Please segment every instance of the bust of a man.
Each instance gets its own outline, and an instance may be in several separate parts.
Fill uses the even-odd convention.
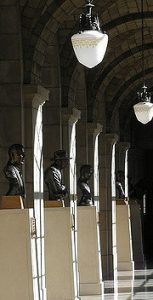
[[[68,193],[68,191],[66,187],[63,182],[62,174],[62,170],[66,168],[68,166],[69,162],[69,158],[65,150],[58,150],[54,152],[54,156],[51,160],[53,161],[51,165],[45,170],[44,176],[44,180],[47,187],[48,188],[49,200],[64,200],[64,198]]]
[[[25,191],[24,184],[22,176],[22,166],[24,163],[25,154],[23,145],[21,144],[14,144],[10,146],[8,150],[9,159],[5,167],[4,168],[4,173],[9,182],[9,188],[6,194],[7,196],[10,195],[19,195],[23,197],[25,197]]]
[[[93,169],[91,165],[89,165],[85,164],[87,165],[82,165],[80,169],[80,176],[78,180],[78,186],[80,189],[82,193],[82,196],[78,205],[81,206],[92,206],[93,204],[93,202],[91,194],[90,187],[88,181],[93,173]]]

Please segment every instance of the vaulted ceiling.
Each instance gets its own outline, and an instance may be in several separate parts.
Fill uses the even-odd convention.
[[[107,111],[108,117],[112,118],[118,110],[120,123],[128,125],[132,109],[133,104],[137,102],[137,91],[141,89],[142,83],[141,26],[141,0],[94,0],[95,7],[94,11],[99,13],[98,14],[103,30],[107,32],[109,39],[108,47],[103,61],[96,67],[92,69],[86,69],[86,80],[88,88],[88,108],[89,112],[88,119],[93,120],[92,112],[99,90],[107,105]],[[20,0],[22,15],[22,22],[24,54],[24,82],[27,83],[40,80],[41,69],[44,61],[46,48],[56,33],[58,36],[58,42],[60,54],[60,61],[63,89],[64,87],[62,102],[66,105],[68,90],[67,82],[71,79],[73,73],[78,63],[73,51],[70,39],[72,35],[78,31],[78,25],[79,15],[82,11],[82,8],[85,4],[85,0]],[[153,0],[144,0],[144,48],[146,83],[150,92],[153,86]]]

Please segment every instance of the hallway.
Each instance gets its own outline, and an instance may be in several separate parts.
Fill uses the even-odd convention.
[[[81,297],[81,300],[152,300],[153,298],[153,269],[145,269],[143,270],[136,270],[135,269],[134,274],[129,271],[119,272],[118,275],[118,282],[116,282],[115,287],[116,291],[114,293],[113,290],[114,282],[112,281],[106,281],[104,284],[104,297],[100,296],[87,296]]]

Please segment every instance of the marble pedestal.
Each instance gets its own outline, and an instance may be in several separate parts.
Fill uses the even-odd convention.
[[[97,218],[96,207],[80,206],[77,211],[77,218],[78,222],[77,224],[78,228],[77,232],[78,242],[78,267],[79,271],[80,289],[80,296],[89,295],[102,295],[103,291],[103,288],[101,274],[100,252],[100,248],[98,238],[98,234],[97,225],[98,227]]]
[[[130,200],[129,202],[130,204],[131,225],[132,241],[133,253],[133,257],[135,269],[143,269],[145,265],[143,250],[142,231],[141,212],[140,205],[135,201]]]
[[[44,242],[45,250],[45,264],[46,280],[47,300],[72,300],[77,299],[77,293],[78,293],[75,279],[76,279],[75,265],[74,256],[75,246],[73,243],[73,226],[74,228],[73,219],[71,213],[71,209],[68,207],[56,207],[52,208],[45,208],[45,212],[44,216],[45,220],[44,224],[45,238]]]
[[[24,210],[16,209],[8,209],[4,210],[0,210],[0,299],[10,300],[34,300],[33,291],[32,265],[31,262],[31,242],[29,220],[29,210],[25,209]]]
[[[117,248],[117,270],[120,271],[128,271],[128,270],[132,271],[134,270],[134,266],[132,249],[131,232],[130,215],[129,204],[125,203],[124,200],[119,200],[118,202],[117,200],[116,213],[116,220]]]

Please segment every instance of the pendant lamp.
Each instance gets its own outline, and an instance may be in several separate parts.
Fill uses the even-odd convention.
[[[138,95],[140,102],[135,105],[134,106],[134,110],[137,120],[143,124],[146,124],[151,121],[151,120],[153,116],[153,105],[151,102],[150,104],[151,97],[149,93],[147,93],[147,87],[144,85],[142,88],[142,92],[139,92]]]
[[[147,92],[147,88],[145,85],[145,77],[144,58],[144,21],[143,4],[143,0],[141,0],[141,7],[142,25],[142,64],[143,82],[142,91],[137,93],[138,95],[138,99],[141,101],[133,106],[134,110],[137,120],[143,124],[146,124],[151,121],[151,120],[153,116],[153,104],[149,101],[151,101],[151,94]]]
[[[80,28],[79,33],[73,35],[71,38],[72,45],[76,56],[79,62],[83,65],[89,68],[92,68],[99,64],[102,61],[105,54],[108,42],[108,36],[107,34],[102,32],[100,28],[99,21],[98,17],[93,15],[92,12],[94,5],[92,4],[93,0],[86,0],[85,11],[85,12],[80,15],[80,24],[79,22]]]

